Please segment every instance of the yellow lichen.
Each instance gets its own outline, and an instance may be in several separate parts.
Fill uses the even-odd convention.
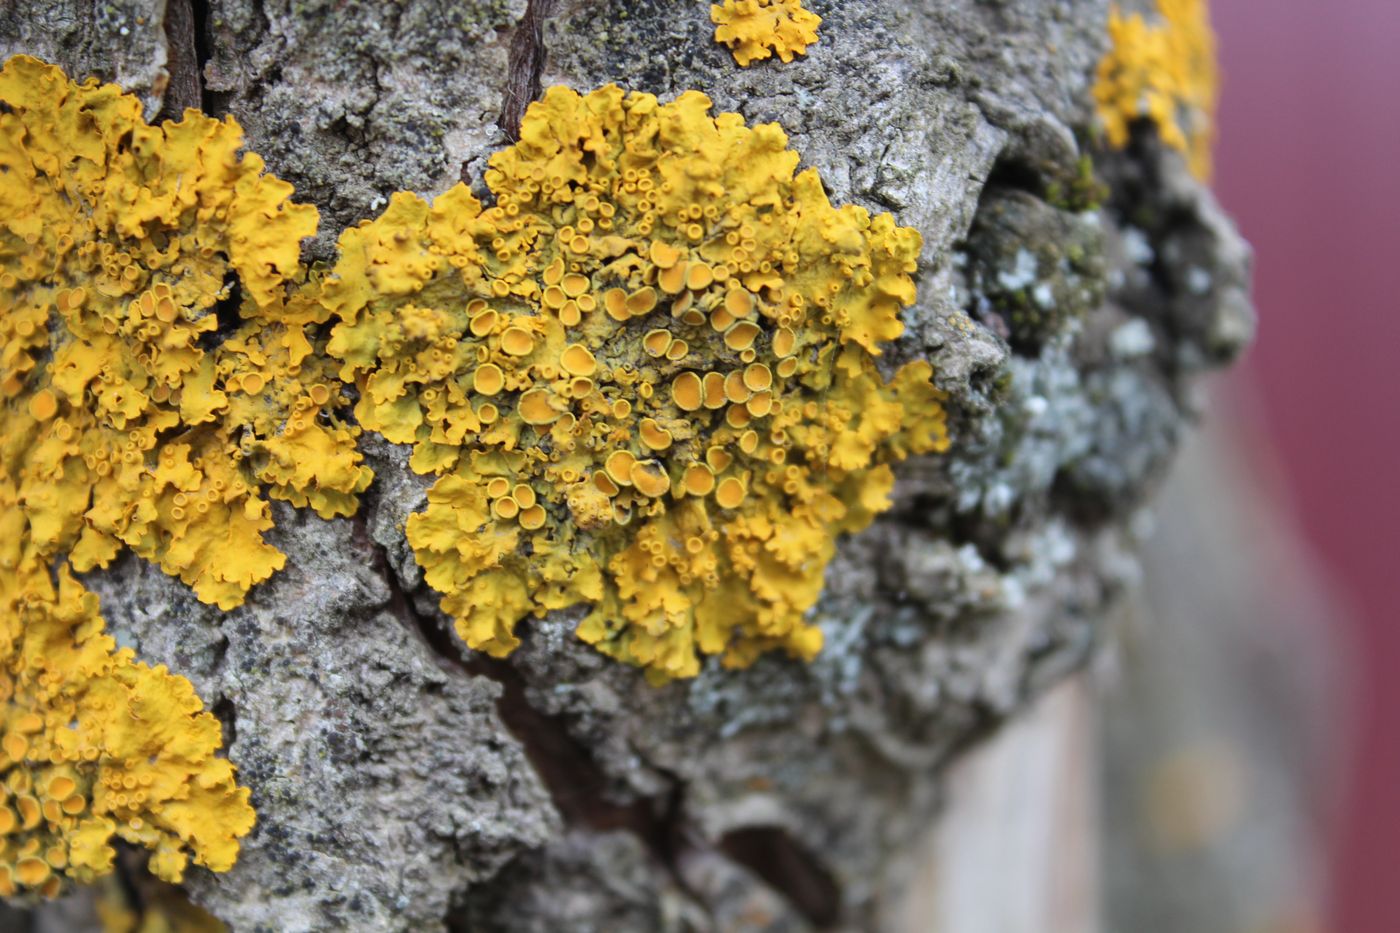
[[[801,0],[725,0],[711,6],[711,20],[716,26],[715,41],[728,46],[740,67],[747,67],[751,62],[765,60],[775,54],[785,63],[791,62],[795,55],[805,55],[806,48],[817,41],[817,30],[822,18],[802,7]]]
[[[74,84],[54,67],[21,55],[0,68],[0,358],[0,770],[0,894],[56,891],[64,877],[87,881],[111,869],[113,837],[149,847],[153,873],[177,881],[190,858],[219,872],[230,867],[255,817],[228,761],[216,757],[221,729],[184,678],[140,663],[103,633],[97,602],[70,574],[108,564],[124,546],[190,584],[201,599],[228,609],[285,560],[261,535],[272,525],[266,494],[331,515],[348,514],[371,477],[354,448],[355,430],[335,418],[343,387],[330,360],[317,348],[314,325],[328,316],[309,286],[289,295],[288,283],[303,276],[298,243],[315,230],[316,210],[288,203],[290,185],[263,174],[259,157],[241,153],[238,125],[188,111],[179,123],[145,124],[139,102],[110,85]],[[218,304],[233,305],[235,287],[243,299],[221,322]]]
[[[151,872],[168,881],[180,881],[190,859],[217,872],[229,869],[238,855],[238,839],[250,830],[254,820],[247,789],[236,786],[232,764],[214,755],[221,742],[221,724],[203,708],[188,680],[135,661],[130,649],[118,649],[104,632],[97,601],[61,566],[55,583],[47,567],[22,556],[23,543],[14,536],[13,501],[3,501],[6,528],[0,551],[0,727],[0,897],[32,892],[53,897],[67,879],[88,882],[112,870],[115,838],[151,849]]]
[[[8,206],[0,222],[0,425],[3,480],[12,483],[34,547],[43,555],[68,554],[79,572],[108,563],[124,545],[190,584],[201,599],[229,609],[285,560],[262,536],[273,522],[260,490],[328,516],[349,514],[371,477],[354,448],[354,430],[332,416],[341,399],[339,379],[312,343],[309,327],[326,315],[314,300],[284,296],[286,282],[299,272],[298,242],[316,229],[316,209],[287,202],[291,186],[264,173],[257,155],[241,155],[239,126],[188,111],[181,122],[147,126],[137,99],[110,85],[74,84],[54,67],[20,55],[0,72],[0,201]],[[243,304],[222,333],[215,306],[237,283]]]
[[[1127,145],[1131,121],[1144,117],[1153,120],[1164,143],[1184,153],[1194,175],[1204,179],[1210,177],[1214,119],[1218,90],[1218,76],[1214,40],[1206,0],[1156,0],[1158,22],[1150,22],[1137,12],[1126,16],[1116,7],[1111,10],[1109,20],[1110,50],[1099,64],[1094,92],[1098,113],[1110,144],[1120,148]]]
[[[645,667],[655,680],[696,675],[702,653],[740,667],[773,647],[807,659],[820,650],[821,633],[802,618],[816,600],[839,533],[861,529],[888,505],[892,459],[946,448],[944,417],[927,362],[908,363],[887,380],[875,366],[882,345],[901,334],[899,310],[913,300],[919,234],[856,206],[832,207],[814,169],[794,175],[798,159],[777,124],[748,127],[738,114],[709,115],[710,99],[689,91],[672,103],[609,86],[585,95],[554,87],[526,113],[518,144],[493,156],[485,180],[496,202],[486,209],[460,184],[429,204],[411,193],[395,194],[382,217],[346,231],[322,300],[340,319],[329,346],[359,390],[359,421],[397,443],[413,444],[413,469],[438,475],[424,511],[410,517],[406,532],[426,575],[469,646],[503,656],[519,643],[513,629],[521,618],[580,603],[594,604],[577,634],[607,654]]]

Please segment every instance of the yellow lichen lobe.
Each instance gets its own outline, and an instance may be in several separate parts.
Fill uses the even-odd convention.
[[[190,860],[219,872],[230,868],[254,819],[247,789],[236,786],[232,764],[215,755],[221,741],[221,724],[203,708],[188,680],[141,663],[104,633],[96,596],[86,591],[63,565],[53,580],[45,563],[24,555],[25,543],[8,539],[3,543],[4,581],[0,585],[0,840],[0,897],[30,892],[51,898],[69,881],[88,882],[111,871],[116,838],[151,849],[151,872],[168,881],[179,882]]]
[[[335,371],[313,345],[312,326],[327,315],[322,305],[302,295],[286,296],[287,283],[300,272],[298,243],[316,229],[316,209],[288,202],[290,185],[264,173],[257,155],[239,155],[243,137],[236,123],[188,111],[180,123],[145,124],[139,101],[110,85],[74,84],[53,66],[19,55],[0,70],[0,223],[0,465],[35,545],[46,555],[68,554],[76,571],[106,565],[124,545],[192,586],[200,599],[227,609],[284,563],[284,557],[262,538],[273,522],[262,492],[331,515],[348,515],[371,477],[354,448],[355,430],[333,416],[343,401]]]
[[[909,363],[888,381],[875,366],[882,345],[900,334],[899,310],[912,301],[919,235],[856,206],[832,207],[814,170],[794,174],[798,159],[777,125],[747,126],[737,114],[710,115],[707,97],[688,91],[671,104],[609,86],[585,95],[557,86],[529,109],[518,144],[493,156],[485,178],[496,202],[485,208],[460,184],[430,204],[410,194],[395,195],[382,217],[346,231],[322,300],[340,318],[329,347],[358,389],[360,423],[413,448],[414,469],[440,475],[406,531],[419,561],[468,645],[501,656],[516,647],[518,620],[579,603],[594,604],[577,634],[609,655],[643,666],[657,680],[695,675],[705,653],[742,666],[770,648],[808,659],[820,648],[821,632],[803,619],[819,594],[838,534],[863,528],[887,503],[892,459],[947,447],[943,414],[927,363]],[[410,309],[430,309],[438,326],[410,333],[403,322]]]
[[[316,229],[316,210],[289,203],[290,185],[263,173],[259,157],[243,153],[239,126],[188,111],[181,121],[149,126],[137,100],[111,85],[71,82],[56,68],[20,55],[0,67],[0,329],[0,895],[56,892],[68,878],[86,882],[111,870],[114,838],[149,848],[152,873],[178,882],[190,860],[219,872],[230,868],[255,816],[229,762],[216,756],[221,729],[184,678],[141,663],[104,633],[96,599],[71,574],[108,564],[124,546],[191,585],[200,600],[230,608],[285,560],[262,536],[273,525],[267,495],[333,515],[349,514],[371,478],[354,447],[356,430],[335,415],[346,403],[333,362],[318,350],[315,326],[329,317],[313,281],[289,293],[302,271],[298,242]]]
[[[1210,177],[1214,119],[1218,93],[1218,75],[1214,34],[1210,24],[1207,0],[1156,0],[1157,20],[1153,23],[1137,12],[1126,16],[1115,6],[1109,13],[1110,50],[1099,63],[1094,91],[1099,116],[1110,144],[1120,148],[1128,144],[1130,123],[1145,116],[1155,124],[1164,143],[1184,153],[1194,175],[1205,180]]]
[[[822,18],[802,7],[801,0],[724,0],[711,6],[711,20],[716,26],[714,40],[728,46],[740,67],[747,67],[751,62],[765,60],[776,54],[785,64],[791,62],[796,55],[805,55],[806,48],[817,41],[817,31]]]

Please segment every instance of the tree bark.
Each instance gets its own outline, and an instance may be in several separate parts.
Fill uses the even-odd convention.
[[[403,520],[424,505],[425,482],[408,468],[406,450],[366,437],[375,483],[355,519],[326,521],[279,506],[271,538],[288,565],[227,614],[198,602],[182,584],[130,556],[88,579],[119,642],[189,678],[224,723],[227,752],[252,792],[259,822],[230,873],[191,872],[188,894],[236,930],[724,930],[893,929],[922,920],[907,891],[951,882],[920,875],[914,854],[944,795],[946,773],[975,742],[1088,661],[1104,638],[1103,614],[1136,573],[1134,522],[1197,409],[1196,376],[1231,359],[1252,334],[1245,248],[1204,187],[1145,127],[1122,152],[1092,145],[1094,68],[1107,47],[1108,0],[808,1],[823,18],[819,43],[797,62],[740,68],[713,39],[708,4],[686,0],[19,0],[0,9],[0,54],[29,53],[139,93],[150,119],[192,106],[238,118],[251,148],[323,214],[310,256],[327,260],[341,228],[375,214],[396,189],[436,195],[461,177],[478,188],[486,157],[507,143],[524,98],[553,83],[586,90],[611,82],[666,98],[695,87],[752,123],[779,121],[835,201],[889,212],[924,236],[917,295],[896,355],[931,359],[954,421],[952,451],[902,465],[892,510],[841,546],[816,612],[827,646],[811,665],[778,658],[658,688],[572,637],[577,612],[522,624],[524,645],[504,662],[477,655],[458,643],[404,541]],[[1078,259],[1044,275],[1066,319],[1049,333],[1017,334],[991,294],[1023,253],[1054,258],[1073,244]],[[1095,207],[1068,199],[1088,154],[1108,196]],[[995,821],[1055,801],[1009,785],[1011,804],[972,811]]]

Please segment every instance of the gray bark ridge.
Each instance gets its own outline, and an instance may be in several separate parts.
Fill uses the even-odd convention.
[[[1230,360],[1252,335],[1247,249],[1203,186],[1144,128],[1125,152],[1092,151],[1108,197],[1094,206],[1058,195],[1081,181],[1091,136],[1093,68],[1105,50],[1108,2],[807,0],[825,22],[806,58],[740,69],[713,39],[707,3],[671,0],[169,0],[20,0],[0,12],[0,53],[28,52],[139,93],[151,118],[193,104],[238,118],[254,151],[323,213],[312,256],[326,259],[341,228],[376,212],[394,190],[440,193],[461,176],[478,185],[486,156],[506,142],[511,109],[540,82],[589,89],[610,82],[668,97],[695,87],[752,123],[778,120],[837,201],[889,211],[924,235],[917,301],[895,355],[931,359],[953,415],[954,449],[901,467],[894,508],[866,532],[843,542],[815,614],[828,646],[809,666],[778,658],[660,688],[576,641],[570,612],[522,625],[525,644],[505,662],[475,656],[454,640],[403,539],[403,520],[426,500],[401,448],[366,439],[377,480],[356,519],[324,521],[279,507],[272,542],[288,555],[287,567],[229,614],[201,605],[177,582],[131,558],[89,579],[119,640],[190,678],[226,724],[227,747],[260,817],[231,873],[192,872],[188,892],[236,930],[697,930],[882,928],[906,880],[905,855],[937,809],[943,766],[1046,687],[1085,663],[1103,638],[1102,611],[1136,577],[1136,521],[1198,407],[1196,375]],[[1007,316],[1027,269],[1047,313]]]

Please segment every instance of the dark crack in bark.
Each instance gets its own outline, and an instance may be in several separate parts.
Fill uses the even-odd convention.
[[[210,711],[220,722],[222,728],[223,742],[222,747],[225,752],[237,741],[237,724],[236,707],[230,698],[226,696],[221,698],[212,705]]]
[[[386,609],[429,650],[443,669],[459,674],[486,677],[502,687],[497,709],[503,724],[520,743],[526,755],[548,789],[559,812],[568,823],[602,831],[624,828],[633,832],[654,851],[669,858],[675,833],[665,818],[679,812],[679,800],[660,795],[623,804],[608,800],[605,794],[606,778],[585,747],[570,734],[562,718],[545,714],[529,703],[524,679],[508,661],[463,649],[439,620],[423,616],[393,570],[385,549],[371,539],[365,519],[355,518],[355,542],[366,550],[372,563],[391,591]]]
[[[367,521],[362,511],[353,518],[353,539],[357,548],[363,552],[371,566],[384,582],[389,591],[389,599],[385,608],[412,636],[424,646],[439,668],[447,672],[459,675],[468,672],[460,651],[452,640],[451,636],[435,619],[427,618],[418,612],[409,593],[405,590],[393,568],[385,548],[373,540],[370,534]]]
[[[622,830],[637,837],[680,889],[691,893],[678,866],[685,851],[710,848],[684,817],[684,784],[673,774],[669,791],[624,802],[610,799],[607,792],[608,777],[594,760],[587,747],[571,734],[562,716],[547,715],[529,702],[524,677],[508,661],[462,648],[442,620],[423,616],[395,573],[385,548],[372,540],[364,517],[354,519],[355,544],[365,549],[374,568],[385,581],[391,595],[385,608],[428,650],[442,669],[460,675],[486,677],[502,687],[496,710],[504,727],[519,744],[566,824],[599,832]]]
[[[529,0],[525,14],[517,27],[510,46],[507,80],[498,125],[512,143],[518,141],[520,125],[526,109],[541,94],[541,78],[546,52],[543,39],[544,23],[553,10],[556,0]]]
[[[391,590],[387,610],[431,652],[440,667],[451,672],[489,678],[502,687],[497,709],[503,724],[521,744],[524,752],[550,792],[555,805],[566,822],[596,830],[629,829],[658,853],[669,853],[674,834],[662,818],[679,810],[678,801],[657,797],[620,804],[605,797],[606,777],[583,745],[573,738],[560,718],[544,714],[529,703],[523,677],[507,661],[463,649],[439,620],[422,615],[394,572],[384,548],[371,540],[365,520],[355,519],[355,541],[369,552],[371,562]]]
[[[423,615],[395,572],[386,549],[372,539],[363,515],[354,519],[354,539],[390,591],[386,609],[430,652],[441,669],[460,675],[486,677],[501,686],[496,710],[504,727],[519,744],[566,825],[596,832],[625,831],[640,840],[672,882],[701,909],[708,909],[705,898],[692,889],[681,866],[688,854],[706,852],[724,857],[752,872],[760,881],[785,900],[817,930],[834,929],[842,917],[841,888],[823,861],[779,826],[753,826],[730,831],[717,841],[707,840],[685,815],[683,780],[672,774],[668,791],[623,802],[609,797],[607,775],[594,759],[587,746],[573,736],[563,716],[546,714],[529,701],[526,678],[507,660],[464,649],[453,636],[445,620]]]
[[[749,869],[775,891],[783,896],[817,929],[832,929],[841,918],[841,891],[833,875],[818,857],[780,826],[751,826],[729,832],[718,841],[718,850],[733,861]]]
[[[200,42],[201,12],[207,16],[207,0],[166,0],[163,25],[167,49],[167,70],[169,78],[159,116],[163,119],[179,120],[187,108],[203,109],[204,101],[203,65],[207,56]]]
[[[599,831],[622,829],[635,833],[664,863],[671,863],[680,829],[674,822],[679,810],[679,788],[668,794],[621,803],[607,799],[607,778],[584,745],[574,739],[561,717],[546,715],[529,703],[524,678],[506,661],[477,653],[464,665],[469,672],[492,679],[503,687],[497,710],[509,731],[519,740],[567,824]]]

